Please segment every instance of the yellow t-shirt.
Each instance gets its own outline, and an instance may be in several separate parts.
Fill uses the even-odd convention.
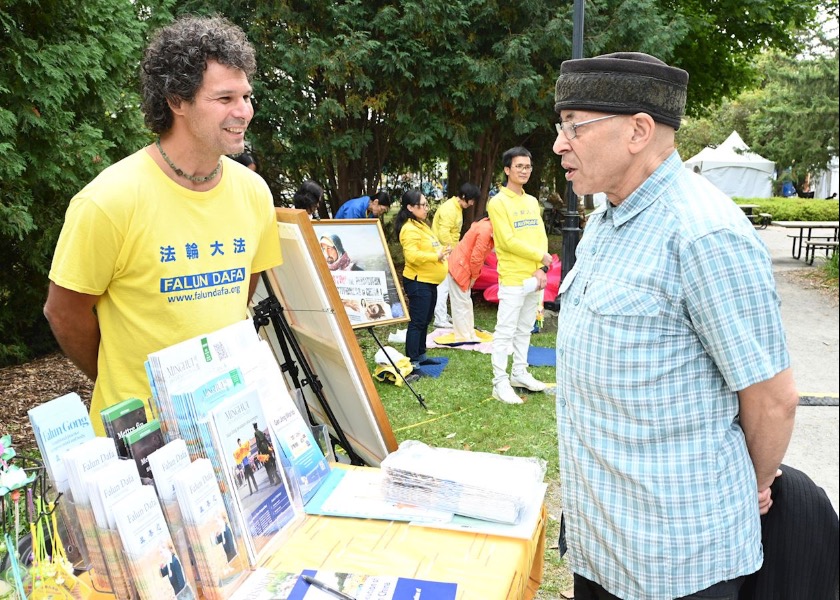
[[[493,227],[493,234],[498,263],[498,269],[500,284],[508,286],[520,286],[540,268],[542,259],[548,249],[548,243],[539,205],[536,198],[526,193],[518,195],[506,187],[502,186],[499,193],[488,202],[488,214]]]
[[[144,149],[107,168],[71,200],[48,277],[59,286],[82,293],[99,296],[96,306],[101,335],[98,358],[98,373],[90,409],[96,434],[105,435],[98,411],[132,396],[147,400],[151,393],[144,366],[148,354],[189,338],[218,329],[246,317],[250,275],[282,263],[275,213],[270,190],[262,177],[224,156],[220,183],[211,191],[197,192],[182,188],[166,176]]]
[[[432,232],[442,245],[454,248],[460,239],[460,235],[463,222],[463,210],[457,197],[452,197],[440,206],[433,217]]]
[[[437,256],[442,246],[427,225],[410,217],[404,224],[400,232],[399,238],[403,251],[405,262],[403,273],[404,277],[427,283],[438,285],[446,278],[448,267],[446,260],[440,261]]]

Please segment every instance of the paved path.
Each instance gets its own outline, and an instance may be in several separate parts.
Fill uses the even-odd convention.
[[[836,303],[816,290],[807,288],[794,278],[792,272],[816,268],[823,262],[818,258],[813,267],[806,266],[803,260],[794,260],[791,255],[791,242],[785,229],[771,226],[758,232],[770,250],[777,287],[782,303],[782,317],[787,335],[794,377],[799,391],[805,402],[833,401],[834,406],[801,405],[797,411],[794,434],[784,462],[806,473],[825,490],[837,511],[839,505],[840,453],[840,411],[836,400],[840,394],[840,371],[837,366],[840,355],[840,315]]]

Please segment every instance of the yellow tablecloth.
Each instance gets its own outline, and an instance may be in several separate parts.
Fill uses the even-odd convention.
[[[514,538],[422,527],[404,522],[307,515],[302,523],[283,540],[278,542],[277,550],[265,561],[265,567],[292,572],[308,569],[399,576],[458,583],[458,600],[533,600],[542,581],[546,522],[546,510],[544,506],[530,539]],[[114,597],[109,594],[95,594],[91,597],[100,600]]]
[[[307,568],[346,572],[393,575],[458,583],[458,600],[533,600],[542,580],[546,513],[544,507],[531,539],[521,539],[427,528],[400,522],[317,516],[308,516],[304,522],[267,561],[267,567],[294,572]]]

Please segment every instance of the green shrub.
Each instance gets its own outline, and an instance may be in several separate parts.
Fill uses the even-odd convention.
[[[770,213],[774,221],[836,221],[840,215],[840,203],[836,200],[811,199],[799,198],[784,198],[775,197],[771,198],[734,198],[735,202],[739,204],[754,204],[759,206],[753,210],[753,214],[764,213]]]

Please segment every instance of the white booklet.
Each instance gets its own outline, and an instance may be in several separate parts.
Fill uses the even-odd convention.
[[[244,540],[236,538],[223,502],[213,468],[208,459],[197,459],[180,471],[175,481],[176,494],[184,521],[184,526],[195,558],[196,570],[203,596],[209,600],[226,599],[248,575],[248,562]]]
[[[153,486],[141,486],[138,490],[114,505],[114,511],[117,528],[136,589],[141,600],[191,600],[196,597],[196,593],[187,582],[184,574],[183,561],[188,559],[177,554]]]
[[[135,596],[133,579],[124,555],[116,526],[116,520],[113,509],[114,504],[136,492],[142,485],[136,463],[132,460],[117,460],[108,462],[105,466],[86,477],[91,505],[96,523],[98,537],[104,560],[108,567],[113,589],[117,597],[131,598]]]
[[[94,437],[66,451],[63,456],[63,463],[67,472],[69,491],[72,499],[79,530],[84,540],[90,565],[93,569],[91,576],[93,582],[97,589],[107,589],[111,587],[110,574],[97,532],[95,519],[91,505],[87,479],[103,468],[109,463],[119,461],[114,439],[107,437]]]
[[[63,463],[63,456],[69,449],[95,437],[88,411],[78,394],[70,393],[29,409],[28,414],[39,450],[50,478],[59,492],[66,492],[68,483],[66,468]]]

